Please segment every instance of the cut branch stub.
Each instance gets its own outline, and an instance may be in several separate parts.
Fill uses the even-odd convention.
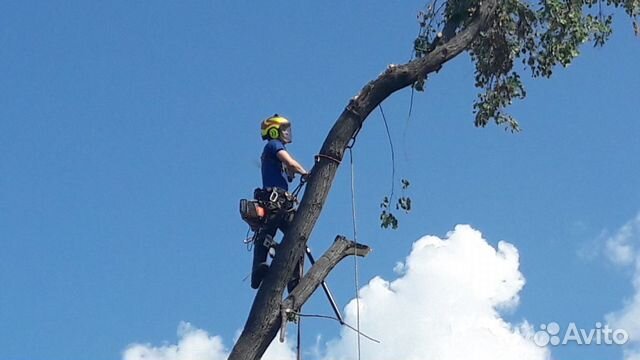
[[[286,310],[289,309],[297,312],[301,307],[310,297],[326,277],[341,260],[348,256],[353,255],[364,257],[368,255],[372,250],[368,246],[351,241],[342,236],[337,236],[331,247],[322,255],[302,278],[296,287],[287,298],[283,300],[282,309]]]

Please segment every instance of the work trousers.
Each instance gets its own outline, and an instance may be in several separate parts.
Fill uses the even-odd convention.
[[[285,236],[295,213],[293,206],[289,207],[275,207],[274,204],[265,204],[268,211],[267,220],[257,229],[254,241],[252,272],[252,278],[256,275],[255,271],[260,264],[267,262],[270,247],[276,247],[275,236],[279,229]],[[298,262],[298,263],[287,286],[290,293],[299,281],[302,274],[303,257]]]

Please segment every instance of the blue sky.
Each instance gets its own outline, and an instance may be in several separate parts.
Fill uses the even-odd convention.
[[[276,112],[288,116],[295,125],[291,153],[309,169],[326,133],[350,98],[389,64],[407,62],[418,27],[414,17],[424,4],[418,1],[318,2],[181,1],[175,2],[20,1],[0,3],[0,355],[0,359],[115,359],[132,343],[173,344],[181,321],[223,337],[228,347],[244,322],[254,294],[245,280],[252,259],[242,242],[247,229],[237,213],[238,199],[250,196],[259,182],[259,121]],[[608,239],[640,212],[640,130],[638,100],[640,48],[627,18],[619,17],[613,38],[602,50],[585,46],[581,57],[549,80],[527,80],[528,98],[510,108],[525,130],[513,135],[495,126],[473,128],[473,69],[467,56],[460,56],[428,80],[425,93],[415,93],[412,117],[407,120],[411,91],[401,91],[383,104],[395,146],[397,179],[410,178],[414,212],[401,218],[399,231],[379,229],[379,203],[391,188],[391,160],[384,125],[378,111],[368,119],[354,150],[359,239],[375,250],[361,265],[362,284],[377,275],[392,279],[394,264],[405,259],[414,241],[427,234],[443,237],[458,224],[471,224],[494,247],[504,239],[520,251],[520,269],[526,281],[517,307],[503,315],[509,321],[576,323],[586,327],[621,309],[634,294],[632,270],[608,261],[603,250]],[[351,235],[349,171],[342,166],[309,245],[319,255],[338,233]],[[623,358],[621,347],[564,347],[552,348],[554,358]],[[328,279],[343,307],[354,296],[352,267],[344,263]],[[335,324],[307,321],[305,343],[313,345],[316,335],[337,336]],[[319,295],[304,309],[322,314],[331,311]]]

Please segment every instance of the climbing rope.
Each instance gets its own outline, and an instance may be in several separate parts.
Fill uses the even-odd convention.
[[[301,341],[302,334],[300,333],[302,332],[301,327],[301,319],[302,318],[298,317],[297,326],[297,360],[302,360]],[[298,267],[297,271],[299,271],[298,275],[298,279],[302,279],[304,271],[303,266],[304,268],[304,255],[300,260],[300,264]],[[300,306],[300,310],[302,309]]]
[[[297,325],[297,337],[296,346],[297,360],[302,360],[301,338],[302,336],[301,324],[301,320],[302,319],[298,318]],[[305,177],[301,177],[299,183],[292,193],[293,197],[295,198],[297,203],[297,197],[302,188],[306,183]],[[303,278],[304,272],[304,255],[300,258],[300,262],[297,270],[298,272],[298,281]]]
[[[357,328],[356,328],[345,322],[335,317],[326,315],[312,314],[307,314],[296,312],[292,310],[288,310],[293,314],[299,317],[317,318],[324,319],[334,320],[345,326],[350,329],[369,340],[376,343],[380,343],[380,341],[362,332],[358,332]]]
[[[360,360],[361,356],[361,343],[360,338],[361,334],[360,327],[360,313],[359,288],[359,276],[358,261],[357,246],[355,247],[354,262],[354,280],[355,286],[356,308],[356,321],[357,343],[357,359]],[[353,143],[347,148],[349,149],[351,173],[351,195],[352,215],[353,235],[354,241],[357,245],[357,226],[356,217],[355,194],[354,166],[353,157]]]
[[[321,158],[323,158],[334,162],[338,165],[340,165],[341,161],[340,160],[328,155],[322,154],[317,154],[315,157],[315,162],[319,162]]]
[[[389,128],[386,117],[381,104],[379,104],[378,107],[382,117],[385,127],[388,140],[390,147],[392,165],[391,188],[391,192],[389,198],[389,204],[392,204],[393,194],[394,196],[395,174],[396,167],[395,162],[395,152],[393,142],[390,133]]]
[[[287,311],[298,317],[297,325],[297,359],[302,360],[301,347],[301,317],[307,317],[329,319],[337,321],[357,333],[357,359],[361,360],[361,336],[376,343],[380,343],[380,341],[361,332],[360,327],[360,309],[359,286],[359,272],[357,247],[356,245],[354,256],[354,278],[356,305],[356,328],[338,318],[325,315],[309,314],[305,314],[292,310]],[[353,240],[357,245],[357,221],[356,210],[354,164],[353,157],[353,147],[358,133],[360,129],[358,129],[346,147],[349,151],[350,165],[350,180],[353,235]],[[387,123],[381,105],[379,108],[382,114],[391,146],[393,167],[392,179],[395,179],[395,157]],[[326,155],[316,155],[316,163],[322,157],[340,164],[340,160],[334,158]],[[302,185],[302,182],[294,192],[296,195]],[[392,192],[391,196],[393,196],[393,180],[392,183]]]
[[[407,116],[404,129],[403,132],[403,144],[405,159],[407,162],[409,159],[409,157],[407,149],[407,140],[406,142],[407,132],[412,114],[414,99],[415,88],[412,85],[411,91],[410,102]]]
[[[291,193],[292,196],[297,200],[298,195],[301,190],[306,183],[306,182],[305,178],[301,176],[300,180],[298,184]]]

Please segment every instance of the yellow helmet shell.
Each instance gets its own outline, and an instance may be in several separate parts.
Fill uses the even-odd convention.
[[[261,135],[263,140],[279,139],[281,135],[280,129],[283,127],[290,126],[290,123],[288,119],[277,114],[276,114],[264,120],[261,124]]]

